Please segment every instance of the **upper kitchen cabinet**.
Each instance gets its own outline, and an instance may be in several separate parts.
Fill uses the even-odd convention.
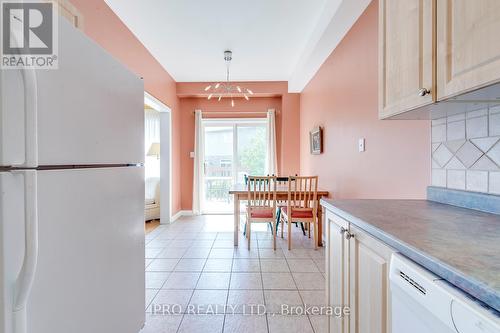
[[[492,83],[500,81],[500,45],[499,41],[500,27],[500,1],[496,0],[439,0],[437,5],[437,95],[439,100],[454,96]]]
[[[399,119],[425,119],[442,117],[451,114],[465,112],[480,108],[485,108],[492,104],[497,105],[500,98],[500,43],[498,43],[500,28],[500,0],[379,0],[379,117]]]
[[[433,75],[434,15],[433,0],[379,0],[379,118],[385,118],[433,103],[435,94]]]

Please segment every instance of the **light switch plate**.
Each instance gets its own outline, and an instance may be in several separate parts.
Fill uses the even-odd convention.
[[[358,141],[358,148],[359,152],[364,152],[365,150],[365,140],[364,138],[360,138]]]
[[[190,158],[194,158],[195,157],[195,153],[191,151],[189,154]]]

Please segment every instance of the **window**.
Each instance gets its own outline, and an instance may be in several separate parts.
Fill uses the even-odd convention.
[[[245,175],[265,175],[265,170],[267,154],[267,146],[266,142],[267,134],[266,119],[237,119],[233,120],[223,119],[204,119],[203,123],[204,129],[204,201],[204,212],[211,213],[232,212],[232,198],[228,193],[233,184],[244,183]]]
[[[153,143],[160,143],[160,113],[152,109],[145,109],[145,154],[147,154],[151,147]],[[149,156],[145,155],[145,179],[151,178],[160,177],[160,161],[158,156]]]

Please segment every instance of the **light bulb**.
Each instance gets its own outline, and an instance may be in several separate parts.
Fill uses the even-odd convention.
[[[231,101],[231,105],[233,108],[235,104],[233,98]]]
[[[210,100],[212,96],[212,94],[209,94],[208,96],[208,100]]]
[[[248,102],[249,98],[245,93],[244,95],[245,98]]]
[[[207,88],[206,86],[204,90],[207,91],[211,88],[211,85],[208,85]]]
[[[253,95],[253,93],[250,89],[246,89],[249,94]]]
[[[215,85],[215,89],[218,89],[220,85],[220,83],[218,83]]]
[[[241,93],[242,91],[240,87],[239,86],[236,87],[238,91],[239,92]]]

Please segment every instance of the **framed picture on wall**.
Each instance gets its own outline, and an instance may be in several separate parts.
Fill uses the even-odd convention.
[[[323,151],[323,129],[319,126],[314,128],[314,129],[310,131],[310,153],[313,154],[321,154]]]

